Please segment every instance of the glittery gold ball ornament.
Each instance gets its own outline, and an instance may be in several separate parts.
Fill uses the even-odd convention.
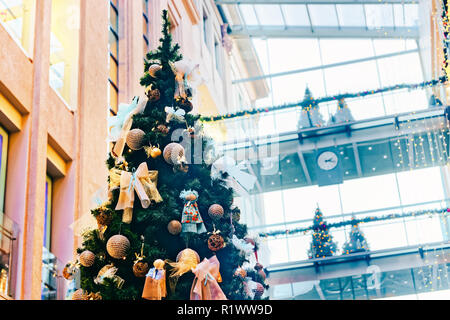
[[[87,249],[80,254],[79,261],[82,266],[86,267],[90,267],[94,264],[95,258],[95,254]]]
[[[125,258],[130,247],[130,243],[128,239],[125,237],[121,235],[113,235],[108,241],[106,246],[108,254],[112,257],[116,259],[123,259]]]
[[[214,204],[209,207],[208,212],[209,216],[214,219],[218,219],[222,218],[224,214],[224,210],[222,206],[218,204]]]
[[[72,300],[88,300],[88,293],[84,290],[80,288],[74,292],[72,296]]]
[[[189,248],[187,248],[179,252],[176,258],[177,263],[178,262],[182,259],[189,260],[194,260],[194,258],[197,262],[198,264],[200,261],[200,257],[197,252]]]
[[[225,243],[223,237],[219,234],[216,233],[211,235],[208,240],[208,248],[212,251],[217,251],[223,248]]]
[[[167,228],[170,234],[175,235],[177,235],[181,233],[182,227],[181,223],[177,220],[174,220],[170,221]]]
[[[150,156],[155,159],[155,158],[159,157],[162,153],[162,151],[157,147],[153,147],[150,152]]]
[[[144,147],[144,139],[145,133],[143,130],[139,129],[136,128],[129,131],[126,138],[126,143],[130,149],[134,150],[138,150]]]
[[[133,266],[133,272],[136,277],[145,277],[149,269],[148,263],[141,261],[137,261]]]
[[[156,78],[156,73],[162,69],[162,66],[158,64],[153,64],[151,65],[150,66],[148,72],[152,77]]]
[[[179,159],[184,157],[185,153],[185,150],[183,146],[178,143],[172,142],[174,143],[169,143],[165,148],[164,147],[163,156],[166,162],[172,165],[175,165]]]

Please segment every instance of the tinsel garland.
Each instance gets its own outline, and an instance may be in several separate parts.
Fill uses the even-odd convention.
[[[439,84],[447,82],[447,77],[443,76],[436,80],[431,80],[416,84],[399,84],[374,90],[368,90],[355,93],[351,93],[341,94],[314,99],[307,99],[299,102],[268,107],[240,111],[235,113],[231,113],[212,117],[200,117],[200,120],[204,122],[209,122],[229,119],[258,114],[264,112],[272,112],[290,108],[307,107],[310,105],[315,105],[322,103],[333,101],[338,101],[342,99],[354,98],[367,96],[395,90],[404,89],[414,90],[429,87],[433,87]]]
[[[327,224],[327,229],[334,228],[338,228],[350,225],[380,221],[402,218],[413,217],[425,215],[443,214],[445,215],[450,212],[450,208],[446,208],[444,209],[440,209],[426,210],[416,211],[399,214],[391,214],[379,216],[371,216],[359,219],[355,219],[345,220],[340,222]],[[309,231],[314,229],[315,227],[311,225],[311,226],[301,228],[297,228],[288,230],[276,230],[269,232],[263,232],[258,235],[263,238],[274,237],[282,235],[289,235],[296,234]]]

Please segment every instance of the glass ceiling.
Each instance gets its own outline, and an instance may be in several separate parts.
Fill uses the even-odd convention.
[[[418,4],[410,1],[406,1],[402,4],[390,4],[380,0],[380,4],[236,4],[237,9],[242,18],[244,25],[262,27],[267,26],[294,27],[299,26],[310,27],[313,32],[315,27],[363,27],[369,29],[375,29],[385,27],[410,27],[417,26],[418,16]]]

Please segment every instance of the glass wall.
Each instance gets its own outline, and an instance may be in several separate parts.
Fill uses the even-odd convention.
[[[79,45],[80,17],[80,0],[52,0],[51,27],[50,56],[50,85],[60,96],[63,99],[70,109],[76,109],[78,101]]]
[[[291,230],[312,225],[315,209],[319,206],[327,223],[335,223],[350,219],[353,215],[357,218],[372,216],[384,216],[389,214],[411,212],[421,210],[447,208],[448,204],[444,189],[441,167],[431,167],[421,169],[347,180],[343,184],[322,187],[310,186],[268,192],[260,194],[264,206],[260,211],[261,219],[254,219],[253,208],[243,207],[243,218],[248,225],[251,232],[262,233],[277,230]],[[447,219],[437,214],[367,223],[360,225],[371,250],[377,250],[439,242],[449,239]],[[298,233],[290,235],[286,233],[276,237],[262,237],[261,240],[268,248],[270,264],[275,264],[308,259],[308,251],[311,240],[311,233]],[[341,249],[348,237],[351,227],[331,228],[331,233],[339,248],[337,255],[342,254]],[[249,210],[249,218],[246,217]]]
[[[34,31],[34,20],[36,0],[0,0],[0,21],[1,23],[13,37],[20,46],[24,49],[27,54],[31,57],[33,53]]]

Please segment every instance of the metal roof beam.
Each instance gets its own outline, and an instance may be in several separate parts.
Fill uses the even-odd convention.
[[[417,4],[418,0],[363,0],[215,0],[216,5],[223,5],[246,4],[262,4],[260,5],[269,4],[308,4],[312,5],[317,4]]]
[[[230,34],[232,37],[239,38],[248,37],[271,38],[378,38],[389,39],[393,38],[406,39],[415,39],[419,38],[419,31],[418,27],[384,27],[376,29],[368,29],[364,26],[358,27],[344,27],[338,28],[337,26],[325,27],[320,27],[314,26],[312,31],[310,26],[290,26],[286,27],[272,26],[250,26],[234,25]]]

